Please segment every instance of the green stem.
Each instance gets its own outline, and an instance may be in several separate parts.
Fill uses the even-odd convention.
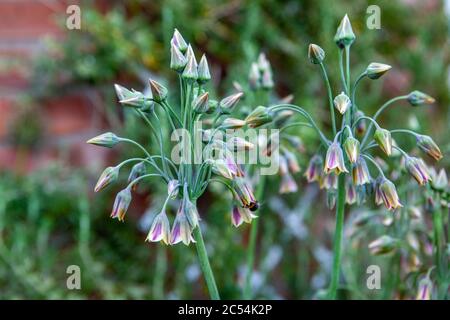
[[[255,256],[258,228],[258,224],[259,218],[252,221],[249,239],[249,243],[247,253],[247,267],[244,286],[243,293],[243,298],[248,300],[252,298],[253,294],[252,289],[251,280],[253,272]],[[266,176],[262,175],[261,174],[255,196],[259,201],[263,196],[265,184]]]
[[[333,135],[336,135],[336,122],[334,109],[333,102],[333,98],[330,83],[325,67],[322,62],[320,65],[323,77],[327,87],[328,96],[329,100],[329,106],[332,123]]]
[[[197,249],[198,257],[201,269],[203,273],[210,296],[211,300],[220,300],[220,298],[215,280],[209,261],[207,254],[206,248],[204,243],[199,224],[193,231],[194,238],[196,242],[195,244]]]
[[[445,299],[447,293],[448,287],[446,279],[447,268],[445,256],[444,239],[442,215],[442,212],[440,208],[438,208],[433,212],[434,246],[434,250],[435,262],[437,273],[438,282],[437,280],[438,292],[438,299]]]
[[[167,267],[167,263],[166,248],[161,245],[157,247],[156,260],[155,272],[153,282],[153,299],[164,299],[164,283],[165,275]]]
[[[381,113],[389,106],[393,103],[399,100],[407,99],[409,97],[407,96],[399,96],[391,99],[381,106],[372,118],[372,119],[376,121],[376,120]],[[366,142],[371,133],[373,126],[374,125],[370,124],[368,129],[361,143],[361,146],[363,146]]]
[[[344,220],[345,198],[345,174],[340,174],[338,178],[338,192],[336,208],[336,222],[334,239],[333,250],[334,253],[332,270],[331,281],[329,289],[329,299],[336,299],[341,265],[342,251],[342,244],[343,232]]]

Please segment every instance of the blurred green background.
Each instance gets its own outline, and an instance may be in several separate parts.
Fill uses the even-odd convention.
[[[312,112],[325,129],[329,129],[326,94],[319,70],[307,60],[307,49],[310,42],[320,45],[327,53],[326,62],[331,80],[336,87],[339,79],[337,57],[333,36],[341,18],[347,13],[351,20],[357,39],[352,49],[352,79],[364,70],[369,62],[384,62],[394,67],[381,81],[363,81],[359,90],[359,104],[366,114],[373,114],[382,103],[391,98],[417,89],[432,95],[438,101],[431,107],[412,109],[406,104],[397,106],[383,116],[384,127],[410,128],[433,135],[445,155],[437,168],[448,168],[449,138],[449,2],[433,0],[369,1],[285,0],[229,0],[158,1],[130,0],[101,2],[81,1],[82,29],[69,31],[65,27],[66,11],[55,12],[62,36],[42,38],[43,48],[28,64],[22,64],[20,56],[2,60],[0,72],[20,71],[27,75],[27,85],[14,96],[17,102],[16,114],[9,122],[1,145],[18,150],[14,162],[0,170],[0,299],[42,299],[72,298],[93,299],[174,299],[207,297],[194,248],[181,245],[170,247],[144,242],[149,222],[165,192],[157,185],[142,186],[124,225],[108,217],[117,186],[94,196],[93,187],[102,167],[117,163],[135,151],[124,146],[90,160],[90,155],[101,151],[89,145],[79,147],[88,150],[84,160],[76,160],[68,145],[85,141],[88,136],[81,135],[79,141],[58,140],[53,157],[30,169],[21,165],[23,157],[31,159],[49,144],[48,120],[42,111],[53,99],[59,99],[58,108],[64,108],[67,96],[82,94],[96,100],[89,108],[94,108],[98,118],[86,135],[110,131],[148,143],[147,133],[139,121],[119,107],[113,88],[114,82],[143,91],[149,76],[164,80],[176,90],[175,74],[169,69],[169,41],[176,27],[198,52],[207,53],[216,89],[220,95],[233,91],[233,82],[246,83],[250,65],[262,51],[272,63],[277,96],[294,95],[294,102]],[[299,193],[280,197],[276,184],[266,192],[259,216],[261,226],[253,284],[257,298],[276,299],[313,299],[329,282],[334,212],[326,208],[326,196],[313,185],[307,185],[302,173],[295,177],[300,187]],[[383,234],[394,231],[375,220],[355,232],[352,220],[362,214],[378,210],[370,206],[348,211],[346,251],[344,257],[345,288],[341,292],[342,298],[393,298],[412,299],[416,296],[418,279],[431,265],[427,248],[420,249],[420,266],[410,267],[411,253],[406,251],[387,257],[371,257],[366,243]],[[205,223],[204,235],[222,298],[240,298],[249,228],[246,224],[237,229],[229,223],[228,199],[211,190],[199,204]],[[390,271],[382,279],[382,290],[371,291],[365,286],[366,267],[375,263]],[[68,290],[66,286],[68,265],[79,265],[82,273],[82,290]],[[374,4],[381,8],[381,30],[369,30],[366,25],[368,6]],[[304,169],[315,149],[313,139],[306,130],[300,132],[306,151],[298,157]],[[426,247],[429,229],[412,234]],[[400,141],[408,150],[414,147],[412,140]],[[402,236],[409,237],[410,228]]]

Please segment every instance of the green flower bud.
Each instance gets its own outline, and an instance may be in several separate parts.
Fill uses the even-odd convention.
[[[308,48],[308,55],[310,62],[314,64],[318,64],[322,63],[325,57],[325,53],[323,49],[319,46],[315,44],[310,44]]]
[[[253,110],[246,118],[245,120],[248,126],[252,128],[256,128],[272,121],[272,117],[269,111],[269,109],[263,106],[259,106]]]
[[[237,105],[240,99],[243,95],[242,91],[238,93],[234,94],[227,97],[221,100],[219,104],[220,112],[226,114],[227,114],[231,113],[232,109]]]
[[[205,113],[208,111],[209,105],[209,93],[207,92],[204,93],[194,99],[193,104],[193,108],[194,112],[199,113],[197,114]]]
[[[417,90],[410,93],[407,98],[408,102],[413,106],[419,106],[425,104],[430,105],[428,104],[433,104],[435,101],[436,100],[432,97],[420,91],[417,91]]]
[[[252,63],[250,70],[248,79],[250,88],[253,90],[257,90],[260,87],[261,77],[260,71],[257,63]]]
[[[237,129],[241,128],[246,125],[246,122],[247,121],[234,118],[227,118],[222,122],[221,127],[225,129]]]
[[[175,27],[173,36],[171,40],[171,44],[175,46],[183,53],[187,50],[187,46],[188,47],[186,42],[179,31],[178,31]]]
[[[383,151],[389,156],[392,154],[392,139],[390,131],[381,128],[377,128],[374,134],[374,139]]]
[[[130,204],[132,199],[131,191],[128,187],[118,193],[115,200],[111,214],[111,218],[116,218],[120,221],[123,221],[126,213]]]
[[[167,88],[162,85],[156,81],[151,79],[149,81],[152,94],[153,100],[157,102],[161,102],[165,100],[167,97],[168,92]]]
[[[349,97],[343,92],[342,92],[337,96],[335,97],[334,101],[334,105],[337,110],[342,114],[343,114],[348,110],[351,105],[351,101]]]
[[[203,55],[198,66],[198,77],[197,81],[201,84],[203,84],[207,82],[211,79],[211,77],[209,69],[207,60],[205,55]]]
[[[390,65],[379,63],[370,63],[368,67],[366,69],[366,73],[369,79],[377,79],[379,78],[392,68]]]
[[[170,51],[171,51],[171,55],[170,68],[178,72],[182,72],[184,69],[187,63],[187,59],[186,58],[179,49],[179,48],[172,43]]]
[[[107,132],[93,138],[87,141],[88,144],[91,144],[99,146],[111,148],[121,141],[120,140],[114,133],[108,132]]]
[[[342,20],[341,21],[334,38],[335,43],[337,44],[339,48],[344,48],[345,46],[349,46],[353,43],[356,38],[355,34],[353,32],[352,27],[347,14],[346,14]]]
[[[186,56],[187,60],[187,64],[182,74],[182,78],[194,81],[198,79],[198,67],[196,59],[191,46],[189,45],[188,47]]]
[[[347,155],[347,156],[351,163],[356,163],[357,160],[359,156],[360,148],[360,142],[356,139],[353,137],[348,137],[345,141],[343,145],[345,151]]]
[[[95,192],[98,192],[106,188],[108,185],[117,180],[119,172],[119,168],[117,167],[107,167],[103,172],[99,178],[94,189]]]
[[[374,255],[382,255],[390,253],[397,249],[400,245],[400,240],[398,239],[393,238],[387,235],[384,235],[379,238],[371,242],[368,247],[369,247],[370,252]]]
[[[416,139],[417,145],[421,150],[433,158],[437,161],[439,161],[443,156],[441,151],[437,145],[433,140],[432,138],[426,135],[416,135]]]
[[[128,179],[128,183],[131,183],[136,179],[146,173],[146,167],[144,162],[143,161],[134,165],[131,170]],[[138,183],[133,183],[135,184],[132,184],[132,189],[133,191],[137,189]]]

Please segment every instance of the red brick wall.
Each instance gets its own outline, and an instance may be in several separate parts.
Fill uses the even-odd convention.
[[[76,165],[83,165],[87,163],[101,162],[105,154],[86,145],[83,141],[99,132],[99,116],[97,109],[93,107],[93,98],[98,99],[97,93],[81,91],[64,97],[51,100],[43,105],[33,106],[43,120],[42,142],[32,150],[19,150],[12,142],[10,138],[10,128],[20,107],[17,98],[22,91],[27,89],[27,73],[36,54],[45,49],[43,40],[48,36],[64,38],[64,30],[61,30],[56,21],[56,16],[65,17],[67,5],[80,3],[76,0],[0,0],[0,171],[15,169],[24,173],[46,165],[50,162],[60,158],[62,154],[68,155],[70,163]]]

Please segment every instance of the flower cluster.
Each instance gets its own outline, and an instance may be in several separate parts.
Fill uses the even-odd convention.
[[[141,181],[148,178],[161,178],[167,186],[167,197],[158,215],[154,218],[146,240],[152,242],[160,241],[173,245],[181,242],[187,245],[196,241],[194,231],[199,225],[200,216],[198,212],[196,202],[206,189],[209,183],[216,181],[225,185],[231,192],[235,199],[236,207],[231,216],[233,224],[238,225],[244,221],[249,222],[254,216],[253,212],[258,208],[258,203],[241,167],[235,160],[234,152],[251,148],[251,144],[238,138],[234,139],[232,145],[216,139],[214,133],[232,128],[253,127],[267,120],[256,110],[243,120],[228,118],[224,121],[218,121],[222,116],[231,114],[243,95],[241,91],[219,100],[212,100],[205,86],[211,77],[206,56],[203,54],[198,64],[192,47],[184,39],[176,28],[171,41],[170,57],[170,68],[178,73],[180,85],[180,102],[172,106],[173,100],[169,91],[165,86],[153,79],[149,79],[150,95],[118,85],[114,85],[120,103],[125,107],[131,108],[148,126],[152,135],[156,140],[154,147],[160,151],[156,154],[151,154],[149,150],[136,141],[118,136],[109,132],[90,139],[89,144],[111,148],[121,142],[129,143],[139,148],[143,155],[139,158],[130,158],[115,166],[106,168],[100,177],[95,187],[97,193],[118,179],[120,169],[125,165],[134,163],[128,178],[128,186],[117,194],[111,217],[123,221],[132,199],[132,193]],[[181,129],[188,135],[187,140],[180,144],[181,158],[178,162],[169,158],[165,147],[170,145],[169,135],[163,133],[164,123],[159,120],[162,113],[167,120],[167,126],[174,131]],[[193,146],[198,141],[212,155],[199,163],[192,160]],[[179,205],[175,218],[171,224],[166,208],[169,201],[178,201]],[[263,72],[261,82],[255,85],[270,87],[271,75],[270,66],[265,66]],[[201,120],[209,124],[209,128],[201,130],[194,125]],[[213,173],[219,177],[212,178]]]

